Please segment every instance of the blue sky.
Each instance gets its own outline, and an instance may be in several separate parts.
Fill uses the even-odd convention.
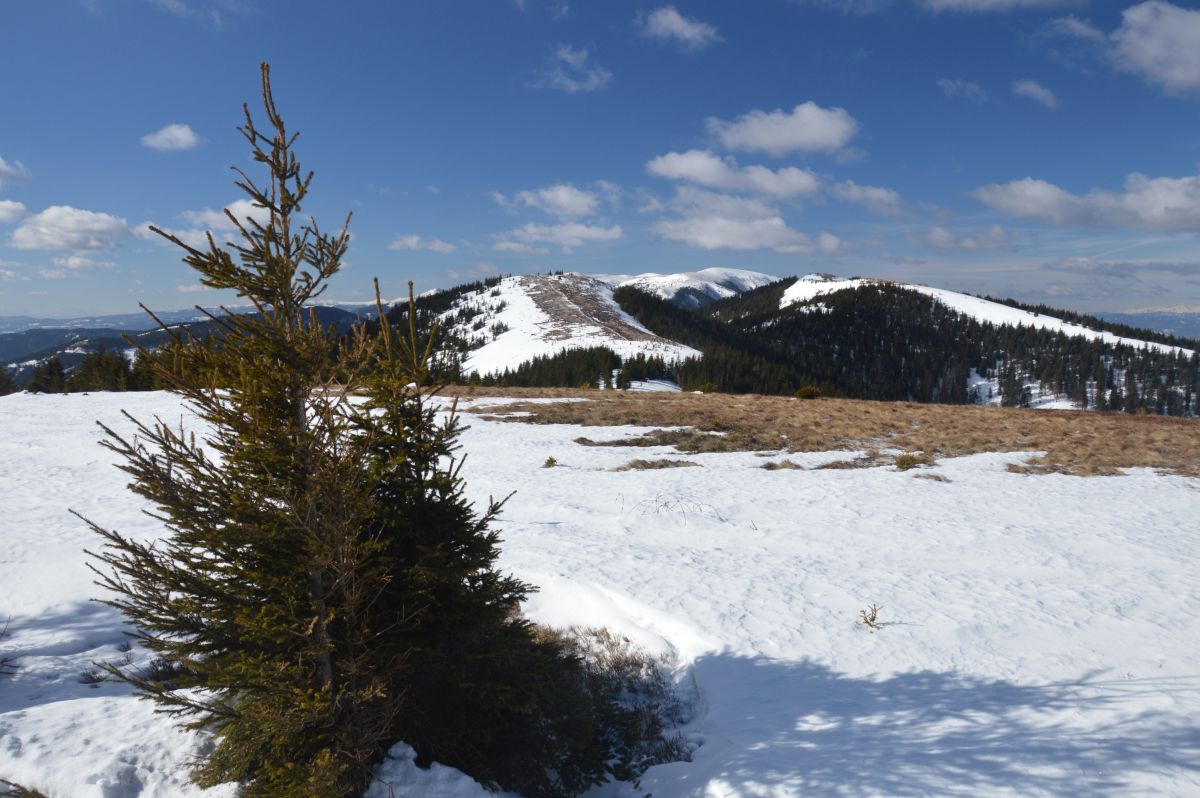
[[[331,286],[331,299],[366,299],[375,275],[392,296],[411,278],[421,290],[494,274],[558,270],[630,274],[725,266],[789,275],[818,271],[887,277],[1086,310],[1200,307],[1200,10],[1184,5],[1076,0],[765,0],[657,3],[590,0],[346,2],[243,0],[8,0],[0,14],[5,30],[0,70],[0,315],[64,315],[131,311],[139,300],[160,310],[233,300],[201,289],[174,249],[145,234],[146,222],[194,236],[222,222],[218,211],[239,199],[228,166],[247,165],[246,146],[236,132],[242,101],[256,102],[259,61],[271,62],[277,99],[315,180],[306,210],[330,228],[354,212],[348,267]]]

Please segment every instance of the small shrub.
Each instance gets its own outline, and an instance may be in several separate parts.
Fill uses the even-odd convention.
[[[14,657],[5,655],[0,652],[0,675],[8,675],[16,671],[15,661]],[[8,632],[10,621],[5,621],[0,628],[0,641],[8,636]]]
[[[106,680],[106,676],[104,672],[97,668],[89,667],[80,672],[78,683],[95,687]]]
[[[872,604],[865,610],[861,610],[859,622],[866,626],[872,632],[878,628],[877,614],[883,608]]]
[[[895,462],[896,468],[900,471],[907,471],[922,465],[930,465],[933,461],[929,455],[922,453],[915,453],[907,452],[897,456]]]
[[[0,798],[48,798],[41,792],[7,780],[0,779]]]
[[[670,659],[663,657],[656,658],[635,647],[627,637],[615,635],[607,629],[573,627],[564,631],[542,629],[541,634],[576,655],[582,664],[582,701],[591,704],[601,738],[609,756],[606,769],[611,778],[620,781],[634,781],[653,765],[674,761],[691,761],[690,753],[681,735],[671,730],[690,719],[690,706],[680,698],[669,672]]]
[[[818,387],[813,385],[805,385],[797,389],[794,396],[798,399],[809,400],[815,399],[820,397],[822,393]]]
[[[664,459],[656,460],[635,459],[623,465],[611,469],[612,471],[619,472],[634,470],[652,470],[683,467],[697,467],[700,465],[692,461]]]
[[[547,457],[542,466],[544,468],[554,468],[559,464],[556,458],[552,456]]]

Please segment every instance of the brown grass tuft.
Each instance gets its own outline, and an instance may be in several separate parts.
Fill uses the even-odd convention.
[[[1121,468],[1148,467],[1175,474],[1200,477],[1200,422],[1190,419],[1078,411],[1035,411],[1013,408],[875,402],[828,398],[810,402],[781,397],[672,393],[635,393],[597,390],[523,389],[523,395],[583,396],[593,401],[539,404],[520,402],[480,410],[487,417],[514,423],[554,423],[593,426],[639,425],[659,428],[645,435],[612,443],[580,439],[585,445],[672,446],[684,453],[731,451],[824,451],[872,448],[922,452],[941,458],[984,452],[1039,451],[1046,455],[1029,459],[1025,466],[1029,473],[1055,472],[1078,475],[1115,474]],[[530,416],[506,417],[493,414],[524,411]]]
[[[623,465],[610,469],[611,471],[620,472],[634,470],[652,470],[685,467],[699,467],[699,464],[692,461],[664,459],[656,460],[635,459]]]

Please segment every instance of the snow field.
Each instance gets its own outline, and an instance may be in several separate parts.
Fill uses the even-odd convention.
[[[760,798],[764,796],[1200,796],[1200,592],[1194,578],[1200,557],[1195,521],[1200,482],[1138,470],[1121,477],[1024,476],[1005,470],[1024,454],[981,454],[903,473],[890,468],[811,470],[852,455],[836,452],[787,455],[808,470],[762,470],[783,453],[681,454],[670,448],[582,447],[573,438],[617,439],[646,430],[491,422],[464,413],[464,477],[476,503],[517,490],[502,516],[502,567],[541,588],[526,609],[540,623],[608,626],[656,653],[672,655],[682,691],[694,697],[693,719],[682,731],[695,746],[694,761],[652,767],[639,786],[604,785],[592,798]],[[173,421],[184,415],[174,396],[155,393],[0,397],[0,476],[7,500],[0,533],[0,617],[12,615],[11,635],[0,648],[20,656],[17,674],[0,678],[0,777],[24,782],[56,798],[130,798],[232,794],[186,786],[185,766],[204,742],[176,729],[120,685],[81,683],[92,661],[122,658],[120,617],[99,603],[81,550],[96,540],[65,508],[74,507],[104,526],[151,540],[160,531],[100,446],[95,418],[127,431],[118,409]],[[448,768],[417,769],[406,746],[397,745],[368,796],[413,795],[447,798],[487,795],[472,780]],[[608,470],[636,458],[690,459],[701,467],[617,472]],[[881,628],[872,634],[854,619],[871,602],[881,605]]]
[[[1034,313],[965,294],[916,284],[895,283],[900,287],[926,294],[941,304],[959,313],[983,322],[999,325],[1023,326],[1062,332],[1069,336],[1078,336],[1114,344],[1122,344],[1140,348],[1151,348],[1166,352],[1179,352],[1191,356],[1191,350],[1117,336],[1108,332],[1098,331],[1053,317]],[[811,299],[816,296],[851,288],[887,282],[870,278],[841,279],[825,275],[810,274],[802,277],[786,290],[781,299],[780,308]]]

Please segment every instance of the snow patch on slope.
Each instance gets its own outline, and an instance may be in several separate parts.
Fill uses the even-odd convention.
[[[709,268],[698,271],[672,274],[646,273],[630,278],[618,277],[616,285],[632,287],[658,296],[669,301],[675,301],[687,307],[696,308],[715,300],[731,297],[778,281],[779,277],[751,271],[727,268]]]
[[[1054,317],[1038,314],[957,292],[920,285],[873,278],[842,279],[828,274],[809,274],[800,278],[783,293],[780,308],[809,300],[817,296],[867,285],[893,285],[925,294],[941,304],[959,313],[989,324],[1033,327],[1101,341],[1108,344],[1157,349],[1164,352],[1180,352],[1190,357],[1192,350],[1118,336],[1108,332],[1095,330]]]
[[[448,323],[459,308],[470,305],[481,309],[481,314],[472,322],[491,339],[480,347],[471,351],[463,365],[466,373],[495,374],[517,366],[535,357],[553,355],[567,349],[606,346],[622,358],[644,354],[670,361],[701,356],[699,351],[653,334],[634,318],[620,309],[612,297],[612,286],[598,279],[580,274],[530,275],[505,278],[497,286],[465,295],[441,318]]]

